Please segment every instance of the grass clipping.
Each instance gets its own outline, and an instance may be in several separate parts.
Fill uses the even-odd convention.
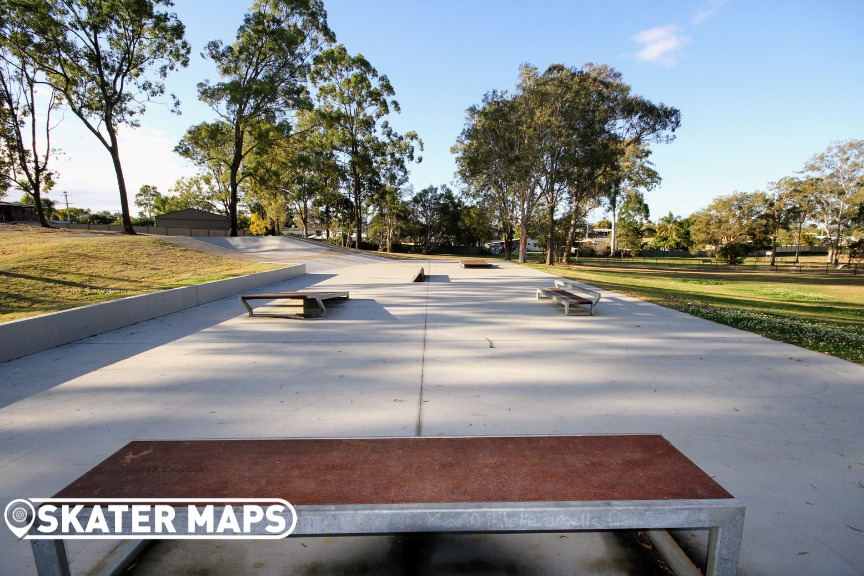
[[[114,233],[59,229],[50,229],[20,225],[0,225],[0,323],[95,303],[275,269],[281,265],[244,262],[198,252],[148,236],[131,236]]]

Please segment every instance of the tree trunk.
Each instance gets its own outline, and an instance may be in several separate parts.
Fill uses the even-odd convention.
[[[552,202],[547,202],[547,210],[549,214],[548,240],[547,245],[546,264],[552,267],[555,263],[555,251],[554,253],[555,246],[554,242],[555,224],[554,214],[555,206]]]
[[[800,247],[801,241],[801,237],[803,226],[803,220],[799,222],[796,240],[796,247],[794,264],[799,264]]]
[[[394,235],[395,225],[395,217],[392,212],[385,215],[386,229],[386,244],[385,248],[387,253],[392,253],[392,239]]]
[[[309,204],[308,199],[304,199],[301,211],[301,219],[303,234],[304,239],[308,238],[308,224],[309,208]]]
[[[520,225],[519,255],[519,263],[527,263],[527,245],[528,237],[527,222],[523,221]]]
[[[578,214],[577,207],[574,205],[571,215],[570,224],[564,249],[564,252],[562,256],[562,264],[570,264],[571,253],[575,243],[576,228],[578,223],[577,213]]]
[[[504,257],[506,261],[512,261],[512,246],[511,248],[512,240],[512,228],[508,225],[504,232]]]
[[[770,266],[774,267],[776,262],[777,239],[776,228],[772,237],[772,248],[770,260]]]
[[[838,223],[837,232],[835,239],[833,250],[831,250],[831,265],[838,265],[839,261],[839,257],[842,235],[842,223]],[[838,214],[842,214],[842,207],[840,213]]]
[[[361,183],[359,171],[357,170],[356,166],[352,166],[354,191],[354,209],[356,233],[355,238],[355,248],[359,250],[361,248],[362,230],[361,190]]]
[[[114,168],[117,181],[120,198],[122,223],[123,223],[124,233],[134,235],[135,232],[131,222],[125,180],[119,155],[119,145],[115,131],[109,127],[108,132],[110,140],[110,146],[109,150]]]
[[[244,141],[244,137],[242,129],[238,121],[234,127],[234,148],[232,160],[230,168],[230,188],[229,211],[230,230],[229,235],[235,238],[238,234],[238,216],[237,212],[238,206],[238,190],[239,186],[238,179],[239,170],[242,163],[242,152]]]

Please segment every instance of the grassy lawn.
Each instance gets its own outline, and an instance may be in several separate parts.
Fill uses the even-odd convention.
[[[812,350],[829,354],[864,365],[864,276],[818,275],[749,271],[689,271],[648,268],[623,268],[592,266],[552,267],[536,264],[530,266],[556,275],[582,281],[693,315]]]
[[[228,259],[191,250],[152,237],[58,229],[44,229],[34,226],[0,224],[0,322],[4,322],[94,303],[274,269],[280,265],[255,263]]]

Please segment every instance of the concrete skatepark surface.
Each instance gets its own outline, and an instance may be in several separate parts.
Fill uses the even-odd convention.
[[[490,269],[462,269],[456,260],[392,261],[288,239],[212,238],[205,248],[260,260],[305,263],[308,274],[267,288],[266,292],[309,289],[348,290],[352,299],[329,306],[326,319],[304,321],[249,317],[235,296],[0,364],[0,504],[18,498],[49,497],[129,441],[138,439],[660,433],[747,506],[739,575],[864,575],[864,366],[776,342],[604,290],[594,316],[563,316],[562,306],[535,298],[535,287],[552,286],[552,276],[507,262]],[[418,547],[396,537],[293,539],[271,543],[168,542],[157,544],[143,557],[134,574],[384,574],[406,550],[454,573],[501,574],[642,574],[615,534],[560,535],[441,536]],[[30,546],[5,529],[0,530],[0,575],[35,575]],[[77,541],[68,545],[73,574],[87,574],[111,548],[108,541]],[[698,552],[703,534],[677,534]],[[409,282],[421,265],[430,281]]]

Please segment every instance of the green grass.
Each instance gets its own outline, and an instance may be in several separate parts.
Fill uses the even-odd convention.
[[[274,269],[280,265],[253,263],[228,259],[187,249],[152,237],[41,228],[33,226],[0,224],[0,323],[94,303]]]
[[[684,271],[641,267],[637,269],[593,266],[552,267],[536,264],[528,265],[559,276],[575,279],[763,336],[858,363],[864,365],[864,277],[776,273],[766,270],[760,272],[712,271]]]

